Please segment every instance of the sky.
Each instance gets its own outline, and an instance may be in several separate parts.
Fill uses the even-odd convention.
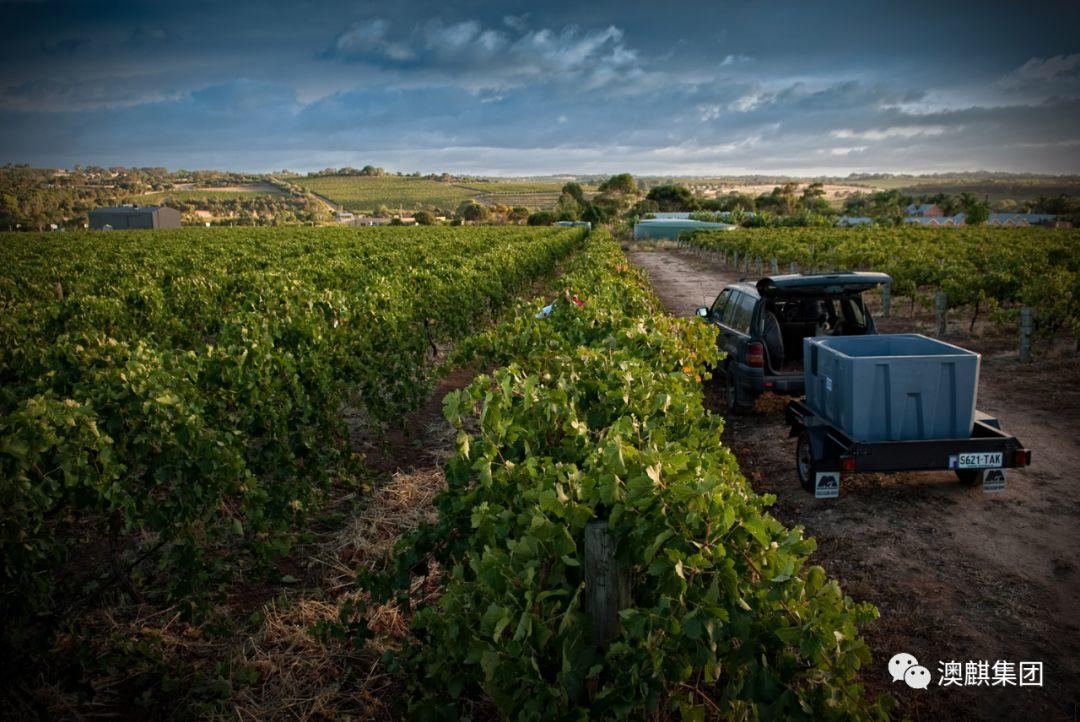
[[[862,2],[747,0],[675,3],[595,0],[588,2],[345,2],[0,0],[0,162],[62,167],[78,164],[210,168],[259,172],[377,164],[390,170],[500,175],[616,173],[683,175],[903,173],[981,170],[1080,174],[1080,2]]]

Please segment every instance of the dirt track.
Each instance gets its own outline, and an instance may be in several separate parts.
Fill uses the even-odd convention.
[[[1009,475],[1006,491],[994,495],[963,486],[949,473],[850,476],[844,479],[839,500],[816,500],[800,488],[794,470],[794,445],[783,422],[783,398],[764,397],[750,416],[728,418],[725,441],[735,452],[745,473],[758,492],[776,494],[775,515],[789,525],[801,524],[819,542],[815,557],[854,599],[873,602],[882,617],[864,633],[875,658],[862,677],[869,690],[890,692],[899,700],[899,714],[914,719],[1077,719],[1080,684],[1080,545],[1080,501],[1077,497],[1076,471],[1080,468],[1080,376],[1074,355],[1019,365],[1006,337],[970,335],[958,325],[948,339],[983,353],[978,408],[999,417],[1004,427],[1033,449],[1033,467]],[[713,298],[735,275],[687,251],[630,252],[630,260],[647,271],[657,292],[671,313],[686,317]],[[1044,661],[1044,687],[939,687],[940,663],[950,661]],[[889,658],[900,651],[912,654],[935,675],[929,690],[913,690],[891,681],[885,670]],[[879,321],[879,332],[928,331],[929,321],[916,315]],[[721,393],[709,388],[712,409],[725,414]]]

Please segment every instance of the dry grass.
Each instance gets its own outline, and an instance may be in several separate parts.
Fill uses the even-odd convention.
[[[426,468],[406,473],[396,472],[390,482],[372,491],[363,509],[355,515],[347,527],[339,533],[330,546],[332,588],[336,589],[354,574],[355,569],[362,566],[371,570],[379,562],[386,558],[401,535],[426,522],[435,522],[436,514],[433,504],[434,497],[446,487],[441,469]]]
[[[374,636],[361,651],[346,640],[316,638],[311,631],[320,623],[335,623],[346,600],[363,601],[355,582],[356,570],[380,568],[390,557],[394,545],[402,535],[437,517],[432,500],[445,486],[440,462],[451,452],[453,433],[445,424],[433,424],[424,434],[431,442],[429,458],[439,463],[395,474],[361,498],[360,507],[345,525],[296,553],[308,568],[304,589],[280,588],[259,591],[267,601],[233,599],[219,611],[240,623],[241,632],[225,637],[212,637],[183,621],[177,608],[155,609],[149,606],[107,600],[71,623],[77,633],[57,636],[48,662],[61,668],[85,639],[97,662],[88,676],[90,695],[83,698],[44,669],[33,678],[23,678],[20,689],[7,689],[0,697],[6,711],[16,718],[83,719],[100,717],[183,718],[208,715],[220,719],[261,720],[392,719],[392,702],[402,694],[400,683],[381,669],[380,654],[400,647],[409,634],[410,615],[393,603],[367,609],[366,618]],[[139,707],[134,692],[166,673],[181,684],[181,697],[168,707]],[[416,579],[409,593],[413,604],[433,602],[441,591],[439,570],[434,568],[428,576]],[[222,677],[231,681],[232,691],[223,704],[204,706],[207,694],[182,690]],[[243,622],[253,611],[262,617],[254,628]],[[155,691],[153,701],[164,699]]]
[[[318,641],[309,631],[319,622],[336,622],[341,605],[348,600],[359,601],[364,595],[355,588],[356,569],[381,567],[402,535],[436,518],[432,499],[446,486],[440,468],[426,468],[406,473],[400,472],[366,496],[363,509],[353,517],[348,525],[324,543],[314,560],[322,566],[319,592],[283,607],[271,602],[263,608],[264,620],[259,630],[245,641],[229,662],[234,669],[245,667],[258,669],[260,679],[234,697],[229,717],[247,720],[319,720],[354,716],[361,719],[389,719],[391,701],[398,691],[395,681],[380,669],[379,657],[383,652],[399,648],[409,632],[410,617],[394,603],[375,606],[365,613],[370,628],[375,635],[361,652],[347,643]],[[435,569],[427,577],[415,579],[409,594],[414,604],[428,602],[439,596],[439,572]]]

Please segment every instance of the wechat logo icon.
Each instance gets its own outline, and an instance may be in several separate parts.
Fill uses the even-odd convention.
[[[926,689],[930,684],[932,677],[928,669],[919,665],[917,659],[912,655],[905,653],[898,653],[891,658],[888,665],[888,670],[893,682],[902,680],[910,687],[914,689]]]

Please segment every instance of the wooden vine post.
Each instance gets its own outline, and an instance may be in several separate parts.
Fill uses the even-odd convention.
[[[585,531],[584,558],[586,608],[591,618],[595,644],[601,649],[605,649],[620,630],[618,612],[630,605],[630,594],[629,575],[617,562],[615,557],[616,543],[609,531],[607,521],[594,521],[587,523]]]
[[[1028,363],[1031,359],[1031,341],[1033,330],[1033,320],[1032,309],[1028,307],[1023,307],[1020,311],[1019,342],[1019,361]]]
[[[890,316],[891,304],[891,283],[887,283],[882,285],[882,299],[883,315],[886,319]]]
[[[940,337],[945,336],[947,331],[947,296],[943,291],[937,291],[935,298],[935,310],[937,325],[937,335]]]

